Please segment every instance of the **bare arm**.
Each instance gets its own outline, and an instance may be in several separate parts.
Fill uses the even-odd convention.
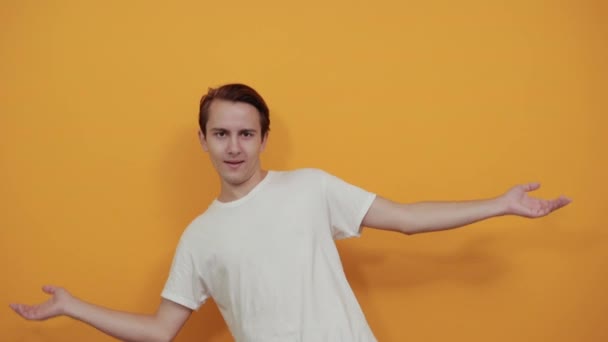
[[[163,299],[156,313],[152,315],[133,314],[109,309],[83,301],[73,296],[63,288],[51,286],[44,286],[43,291],[53,296],[47,302],[32,306],[21,304],[11,304],[12,309],[27,320],[43,320],[62,315],[76,319],[88,324],[109,335],[124,341],[133,341],[160,342],[171,341],[179,331],[192,312],[190,309]]]
[[[536,183],[515,186],[501,196],[489,199],[454,202],[423,202],[408,204],[401,204],[379,197],[373,202],[364,219],[362,225],[366,227],[397,231],[407,234],[411,234],[444,230],[460,227],[493,217],[504,215],[514,215],[531,218],[542,217],[570,203],[571,200],[563,196],[552,200],[546,200],[529,197],[526,192],[538,189],[540,185]]]

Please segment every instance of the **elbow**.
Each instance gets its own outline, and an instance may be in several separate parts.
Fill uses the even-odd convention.
[[[412,235],[417,234],[424,231],[424,228],[420,225],[410,222],[406,223],[403,223],[399,226],[398,231],[403,234],[408,236]]]
[[[151,342],[171,342],[175,338],[175,334],[173,334],[167,329],[162,329],[161,327],[157,327],[154,332],[152,337],[151,335],[149,339],[145,340]]]
[[[163,335],[158,335],[160,336],[156,336],[153,340],[150,341],[157,342],[171,342],[173,339],[173,337],[171,337]]]
[[[398,231],[404,235],[410,236],[411,235],[415,234],[416,232],[410,229],[401,229]]]
[[[161,342],[172,342],[175,338],[177,333],[175,332],[170,331],[166,329],[164,330],[163,330],[158,341]]]

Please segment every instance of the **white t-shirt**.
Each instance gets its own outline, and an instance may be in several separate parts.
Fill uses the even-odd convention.
[[[313,169],[302,169],[293,171],[269,171],[266,177],[244,197],[231,202],[214,201],[205,213],[195,219],[184,232],[179,243],[162,297],[197,311],[210,296],[216,302],[234,338],[239,342],[376,342],[375,338],[348,283],[333,239],[360,236],[362,221],[376,195],[365,191],[321,170]]]

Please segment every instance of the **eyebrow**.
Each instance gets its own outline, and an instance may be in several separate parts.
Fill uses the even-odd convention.
[[[255,129],[242,129],[237,132],[241,133],[257,133],[257,130]],[[213,132],[230,132],[230,130],[223,128],[211,128],[210,130]]]

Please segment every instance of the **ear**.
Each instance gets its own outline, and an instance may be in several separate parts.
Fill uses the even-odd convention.
[[[264,151],[265,148],[269,137],[269,132],[266,132],[263,138],[260,149],[260,152]]]
[[[205,134],[204,135],[200,129],[198,132],[199,140],[204,151],[208,152],[208,148],[206,139]]]

